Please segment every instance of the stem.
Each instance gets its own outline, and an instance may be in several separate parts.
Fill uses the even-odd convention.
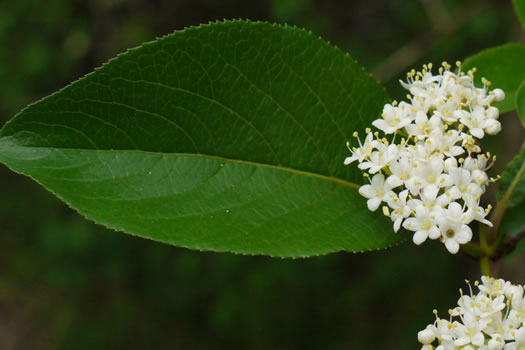
[[[525,228],[524,228],[517,233],[512,236],[512,240],[517,243],[522,239],[525,238]]]
[[[489,246],[487,238],[488,234],[487,226],[483,225],[479,225],[480,248],[483,252],[483,254],[480,258],[480,263],[481,275],[490,276],[491,274],[490,258],[492,251],[491,247]]]
[[[461,246],[461,250],[467,255],[477,260],[479,259],[486,254],[485,250],[480,247],[479,245],[469,242]]]
[[[480,262],[481,275],[485,276],[489,276],[491,275],[490,258],[486,255],[481,257]]]
[[[487,255],[489,248],[488,242],[487,226],[485,225],[478,225],[479,229],[480,247],[484,252],[485,254],[483,255]]]

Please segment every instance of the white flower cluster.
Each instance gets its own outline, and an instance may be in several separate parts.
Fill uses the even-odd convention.
[[[460,62],[457,63],[459,74],[452,73],[450,64],[444,62],[437,75],[432,74],[432,64],[424,65],[421,72],[409,71],[407,82],[401,82],[402,86],[409,90],[408,101],[384,105],[382,117],[371,123],[386,135],[393,135],[390,141],[367,128],[364,142],[354,133],[360,147],[351,147],[347,144],[352,155],[343,161],[347,165],[355,161],[370,179],[370,183],[361,187],[358,192],[368,199],[368,210],[375,211],[383,203],[383,213],[391,218],[395,233],[401,227],[414,232],[413,241],[419,245],[427,239],[440,239],[451,253],[457,253],[460,245],[471,241],[472,232],[468,225],[474,220],[491,225],[485,218],[492,207],[485,209],[479,206],[480,198],[489,183],[496,179],[489,179],[486,172],[495,158],[491,158],[489,153],[483,155],[477,141],[487,134],[497,134],[501,129],[498,110],[490,104],[504,100],[504,92],[500,89],[489,91],[490,82],[483,78],[483,88],[475,88],[473,81],[474,69],[462,74]]]
[[[472,350],[525,350],[525,308],[524,287],[519,285],[513,285],[503,280],[484,276],[480,285],[476,280],[475,285],[479,287],[479,293],[474,296],[469,282],[470,296],[461,294],[456,308],[449,310],[449,320],[441,319],[437,316],[437,310],[433,310],[437,320],[418,333],[418,341],[423,344],[422,350],[453,350],[457,349]],[[437,346],[431,345],[438,342]]]

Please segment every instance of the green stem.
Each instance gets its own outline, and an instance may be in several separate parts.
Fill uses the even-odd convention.
[[[485,276],[489,276],[491,275],[490,258],[486,255],[481,257],[480,262],[481,275]]]
[[[477,260],[479,259],[486,254],[485,250],[484,250],[478,245],[474,243],[469,242],[461,246],[462,251],[467,255]]]
[[[481,275],[487,276],[491,276],[490,258],[492,251],[491,247],[489,246],[487,238],[488,234],[487,226],[483,225],[479,225],[479,230],[480,248],[483,252],[483,254],[480,258],[480,263]]]
[[[485,250],[481,249],[481,247],[474,243],[470,243],[471,242],[462,245],[461,248],[462,251],[469,256],[477,260],[483,256],[484,254],[485,256]]]
[[[485,255],[487,255],[489,249],[488,238],[488,230],[486,225],[480,224],[482,225],[478,225],[479,229],[479,233],[480,245],[481,250],[485,252],[484,256]]]

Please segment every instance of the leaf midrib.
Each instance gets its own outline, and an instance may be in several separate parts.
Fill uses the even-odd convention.
[[[46,147],[27,147],[16,144],[16,147],[32,149],[62,150],[80,152],[102,152],[106,153],[120,152],[141,153],[155,155],[160,155],[166,157],[176,156],[177,157],[193,157],[217,160],[232,163],[245,165],[265,168],[290,173],[296,175],[314,178],[335,183],[342,186],[358,189],[361,185],[341,179],[339,178],[291,168],[282,166],[254,162],[236,159],[226,158],[218,156],[202,154],[182,153],[171,153],[137,150],[117,150],[95,149],[60,148],[52,147],[54,148]]]

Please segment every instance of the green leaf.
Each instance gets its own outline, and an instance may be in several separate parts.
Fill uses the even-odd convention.
[[[516,94],[516,101],[517,111],[522,124],[525,129],[525,79],[521,84]]]
[[[508,207],[513,207],[524,201],[525,201],[525,143],[520,152],[507,166],[501,177],[500,188],[500,192],[502,195],[503,200],[507,202]]]
[[[345,144],[355,130],[363,130],[379,115],[388,98],[383,88],[349,56],[308,32],[291,27],[242,21],[229,21],[190,28],[131,50],[59,92],[25,109],[3,128],[0,134],[0,161],[15,171],[30,176],[87,218],[111,228],[174,245],[196,249],[287,257],[302,257],[338,251],[362,251],[389,247],[402,239],[392,231],[390,220],[377,213],[370,213],[357,189],[363,178],[355,166],[345,167],[343,162],[348,153]]]
[[[525,201],[513,207],[509,208],[506,210],[504,218],[501,223],[500,231],[512,236],[521,231],[525,226],[525,215],[523,215],[525,212]]]
[[[525,64],[522,63],[525,61],[525,45],[512,43],[488,49],[468,58],[463,62],[462,69],[465,71],[476,66],[477,72],[475,75],[476,85],[481,87],[481,78],[484,77],[492,82],[491,88],[499,88],[504,90],[506,96],[504,101],[496,105],[500,110],[500,112],[506,112],[516,108],[515,102],[516,94],[519,86],[525,78]]]
[[[525,0],[513,0],[515,11],[518,17],[523,28],[525,29]]]

